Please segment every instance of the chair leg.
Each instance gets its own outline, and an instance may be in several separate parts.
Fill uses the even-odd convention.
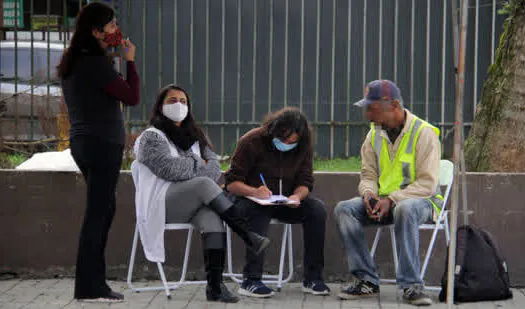
[[[390,227],[390,234],[392,245],[392,250],[394,261],[394,263],[396,275],[397,277],[398,265],[398,258],[397,245],[395,235],[394,227]]]
[[[232,236],[231,229],[227,226],[226,225],[226,230],[227,236],[226,234],[227,258],[227,271],[228,272],[223,275],[228,277],[232,280],[237,283],[242,283],[242,274],[233,273],[232,251]]]
[[[283,232],[281,248],[279,263],[279,269],[277,281],[277,291],[280,291],[282,287],[283,277],[284,268],[284,264],[286,249],[288,230],[287,225],[283,225]]]
[[[425,257],[422,269],[421,270],[420,276],[423,281],[426,272],[430,257],[431,254],[435,243],[435,241],[437,234],[439,225],[437,223],[436,226],[433,231],[427,252],[425,256]]]
[[[156,263],[158,268],[158,269],[161,279],[166,295],[168,299],[171,299],[170,289],[169,289],[168,285],[163,268],[162,263],[158,262]]]
[[[134,289],[132,283],[132,276],[134,265],[137,247],[138,241],[138,226],[136,225],[133,238],[131,255],[129,264],[127,278],[127,283],[129,288],[134,291]]]
[[[286,283],[290,281],[293,275],[294,270],[293,257],[293,247],[292,238],[293,240],[292,233],[292,225],[290,224],[287,225],[288,229],[288,248],[289,268],[289,273],[288,277],[284,280],[284,283]]]
[[[449,213],[445,214],[444,219],[443,217],[445,231],[446,243],[448,247],[450,240],[450,232],[448,220],[448,214]]]
[[[185,281],[187,270],[189,255],[191,250],[191,246],[192,236],[193,229],[189,229],[188,231],[186,244],[185,253],[183,264],[183,267],[181,272],[181,276],[179,282],[181,284],[183,284]]]
[[[372,258],[374,258],[374,257],[378,244],[381,233],[382,228],[380,227],[378,227],[376,233],[372,247],[370,253]]]

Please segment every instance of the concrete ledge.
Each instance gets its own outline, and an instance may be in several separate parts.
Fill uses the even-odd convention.
[[[13,272],[23,277],[40,277],[73,276],[78,236],[85,205],[85,186],[81,175],[67,172],[24,172],[12,170],[0,170],[0,243],[2,248],[0,256],[0,272]],[[521,228],[525,223],[525,210],[523,206],[523,193],[525,189],[525,174],[492,174],[468,173],[467,180],[469,207],[475,213],[470,217],[471,223],[485,228],[493,234],[508,262],[511,282],[515,286],[525,286],[525,265],[522,258],[525,254],[525,236]],[[331,282],[348,279],[348,270],[346,258],[333,218],[333,209],[338,201],[351,198],[355,195],[359,177],[358,173],[315,173],[316,185],[314,194],[325,201],[330,215],[327,222],[325,256],[325,279]],[[134,187],[130,173],[122,171],[117,190],[117,213],[111,230],[106,257],[109,268],[109,278],[125,279],[128,264],[134,227]],[[166,235],[167,258],[166,269],[168,277],[174,279],[178,276],[183,255],[185,237],[183,232],[173,231]],[[446,248],[444,244],[444,236],[440,235],[437,240],[435,251],[428,270],[427,283],[432,284],[438,283],[444,271]],[[384,234],[376,258],[380,272],[385,277],[394,277],[389,235]],[[273,241],[266,258],[266,271],[277,271],[278,251],[280,245],[281,227],[275,226],[270,228],[270,236]],[[189,278],[203,278],[203,271],[200,241],[196,235],[193,243],[189,268]],[[300,226],[294,226],[294,251],[296,270],[295,280],[300,280],[303,268],[302,255],[302,232]],[[156,265],[146,262],[141,251],[138,255],[135,277],[143,279],[157,279]],[[240,272],[242,268],[244,247],[239,238],[235,237],[233,246],[235,271]],[[424,256],[431,233],[422,231],[420,253]],[[369,228],[366,236],[371,244],[375,229]]]

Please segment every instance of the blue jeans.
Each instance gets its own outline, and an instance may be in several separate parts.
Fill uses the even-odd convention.
[[[356,198],[338,203],[334,212],[339,231],[345,246],[347,253],[350,272],[354,277],[379,285],[379,277],[375,266],[364,238],[363,227],[368,225],[391,224],[393,220],[399,261],[396,277],[397,284],[403,289],[415,285],[424,285],[420,275],[419,240],[419,226],[429,220],[432,215],[432,205],[428,199],[410,199],[404,200],[397,204],[393,211],[393,216],[381,223],[376,222],[368,218],[364,203],[361,197]]]

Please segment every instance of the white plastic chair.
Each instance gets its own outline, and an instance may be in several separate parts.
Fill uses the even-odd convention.
[[[205,284],[207,281],[187,281],[186,276],[189,256],[191,248],[192,236],[194,228],[192,224],[184,223],[186,224],[164,224],[164,231],[171,230],[188,230],[184,258],[180,280],[176,282],[167,282],[162,263],[158,262],[156,263],[162,284],[162,286],[152,286],[137,288],[132,285],[132,277],[135,259],[139,238],[139,231],[138,226],[136,223],[132,244],[132,248],[127,278],[127,284],[134,292],[147,291],[164,290],[168,299],[171,299],[171,295],[170,291],[175,289],[183,285],[196,284]],[[134,160],[131,166],[133,180],[136,188],[138,187],[138,165],[141,164]]]
[[[280,255],[279,270],[278,274],[263,274],[262,278],[262,282],[266,284],[275,284],[277,287],[277,291],[280,291],[283,285],[291,280],[294,271],[293,260],[292,228],[291,224],[284,223],[272,218],[270,224],[274,225],[278,224],[283,226],[283,231]],[[243,274],[237,273],[233,273],[232,257],[231,250],[231,231],[229,227],[227,227],[227,262],[228,272],[223,275],[229,277],[234,281],[238,283],[242,283]],[[284,269],[286,256],[286,250],[288,254],[288,274],[285,278]]]
[[[158,262],[156,263],[162,284],[162,286],[152,286],[137,288],[132,285],[132,276],[139,237],[139,231],[137,225],[135,229],[127,278],[127,283],[130,289],[131,289],[135,292],[164,290],[168,299],[171,299],[171,295],[170,291],[184,285],[197,284],[206,284],[206,281],[187,281],[186,276],[189,257],[191,247],[192,235],[194,228],[191,224],[165,224],[165,230],[186,230],[188,231],[185,249],[185,253],[180,280],[175,282],[167,282],[162,263]]]
[[[423,224],[419,226],[419,230],[433,230],[433,231],[429,245],[420,274],[421,279],[423,280],[427,269],[431,254],[433,250],[438,231],[443,230],[445,234],[447,246],[450,240],[450,232],[448,222],[448,211],[446,207],[454,178],[454,166],[452,162],[448,160],[440,160],[440,168],[439,183],[440,187],[446,186],[442,210],[436,222]],[[398,264],[397,251],[394,230],[394,224],[386,226],[378,227],[371,250],[371,256],[374,257],[378,244],[382,229],[387,228],[389,229],[391,238],[395,269],[397,274]],[[379,281],[387,283],[396,283],[396,279],[382,279]],[[441,287],[426,286],[425,288],[431,290],[440,290]]]

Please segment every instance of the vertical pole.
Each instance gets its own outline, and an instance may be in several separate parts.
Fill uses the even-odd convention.
[[[410,64],[411,62],[410,69],[410,104],[409,102],[410,109],[413,113],[414,97],[414,66],[415,48],[414,43],[415,45],[415,37],[414,39],[415,33],[415,0],[411,0],[411,34],[410,38],[411,42],[410,47]]]
[[[351,55],[351,10],[352,2],[350,1],[348,2],[347,25],[347,66],[346,71],[347,69],[346,98],[346,105],[345,103],[346,111],[346,121],[348,122],[350,119],[350,95],[351,73],[351,60],[352,62]],[[345,157],[349,157],[350,153],[349,154],[350,148],[350,125],[346,123],[345,153]]]
[[[319,83],[320,77],[319,79],[320,69],[320,35],[321,13],[321,0],[317,0],[316,15],[316,53],[315,72],[316,79],[315,84],[314,117],[315,123],[318,123],[318,115],[319,117],[318,111],[320,102],[319,101]],[[314,136],[317,136],[318,129],[316,125],[314,128]],[[314,153],[316,153],[317,147],[317,142],[318,138],[315,138],[315,144],[314,149],[315,149]]]
[[[225,48],[226,34],[225,27],[226,19],[225,15],[226,7],[225,0],[222,0],[221,15],[221,80],[220,84],[221,92],[221,112],[220,112],[222,124],[220,130],[220,150],[222,154],[225,153],[224,144],[224,132],[225,102],[224,104],[225,96]]]
[[[300,38],[301,36],[300,42],[301,40],[300,57],[300,71],[299,76],[300,80],[299,84],[299,107],[302,112],[303,106],[303,100],[304,88],[303,84],[304,78],[304,34],[305,18],[304,13],[305,15],[305,8],[304,1],[306,0],[301,0],[301,31]]]
[[[429,90],[430,82],[429,84],[430,64],[430,18],[431,10],[430,12],[431,5],[431,1],[427,0],[427,4],[426,25],[426,61],[425,68],[426,66],[425,87],[425,118],[428,122],[429,118]]]
[[[34,25],[30,24],[30,67],[31,72],[30,93],[30,140],[32,141],[34,138],[35,119],[34,118],[34,37],[33,26]],[[30,0],[30,19],[32,19],[34,12],[34,0]]]
[[[442,35],[442,62],[441,91],[441,126],[440,128],[442,133],[441,136],[442,149],[444,144],[444,135],[445,125],[444,127],[445,119],[446,85],[446,62],[447,56],[446,58],[447,44],[447,0],[443,1],[443,12]]]
[[[289,26],[289,0],[285,0],[285,33],[284,54],[284,106],[288,105],[287,99],[288,93],[288,58]]]
[[[479,8],[480,4],[479,0],[476,0],[475,9],[475,37],[474,42],[475,40],[474,47],[474,71],[473,94],[473,115],[475,115],[477,105],[478,97],[478,55],[479,33]]]
[[[330,129],[330,159],[333,159],[334,155],[334,143],[335,135],[333,122],[335,117],[335,49],[336,35],[335,37],[336,29],[336,1],[334,0],[332,2],[333,7],[332,8],[332,31],[331,62],[331,89],[330,100],[331,98],[330,107],[330,118],[331,122]]]
[[[252,122],[255,122],[256,106],[256,82],[257,74],[256,76],[257,66],[257,17],[258,13],[257,6],[258,3],[257,0],[254,0],[253,29],[253,43],[252,48],[253,46],[252,69]]]
[[[274,7],[273,3],[274,4],[273,0],[269,0],[270,10],[270,16],[269,39],[269,52],[268,85],[268,113],[272,112],[271,111],[272,101],[272,86],[273,64],[273,51],[274,29],[274,12],[273,14]]]
[[[461,8],[460,12],[461,16],[460,33],[458,45],[458,58],[455,106],[455,119],[454,142],[454,163],[456,167],[454,170],[454,179],[452,191],[451,218],[451,235],[449,250],[447,281],[447,300],[448,308],[452,308],[454,296],[454,285],[455,259],[457,240],[456,238],[459,197],[459,169],[457,168],[460,164],[463,149],[462,144],[463,109],[465,57],[466,42],[468,18],[468,0],[460,0]]]
[[[238,10],[237,19],[238,17],[237,24],[237,81],[236,98],[237,102],[236,115],[237,124],[236,129],[236,140],[239,140],[240,136],[240,119],[241,97],[241,50],[242,28],[241,30],[242,24],[242,0],[238,0],[237,5]]]

